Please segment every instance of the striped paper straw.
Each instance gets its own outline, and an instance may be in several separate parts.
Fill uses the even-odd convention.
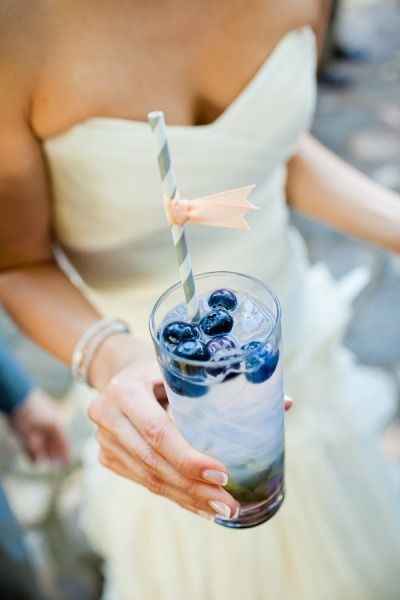
[[[156,111],[148,114],[149,123],[154,134],[157,146],[157,152],[159,168],[164,193],[168,200],[177,198],[179,200],[175,174],[172,165],[171,155],[167,138],[164,113],[160,111]],[[184,227],[175,225],[171,225],[172,236],[177,256],[180,278],[183,288],[187,306],[188,316],[191,320],[197,320],[199,317],[199,307],[196,292],[190,254],[188,249]]]

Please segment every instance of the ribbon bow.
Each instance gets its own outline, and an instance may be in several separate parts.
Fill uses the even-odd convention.
[[[250,229],[245,217],[247,213],[258,208],[248,201],[248,197],[255,187],[255,185],[250,185],[245,187],[229,190],[191,200],[182,199],[177,196],[173,199],[164,198],[166,212],[168,220],[171,225],[183,226],[187,224],[196,224],[245,230]]]

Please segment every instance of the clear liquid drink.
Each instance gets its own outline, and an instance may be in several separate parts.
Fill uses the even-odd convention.
[[[200,319],[194,323],[188,319],[181,286],[177,284],[165,292],[155,305],[150,320],[150,328],[164,379],[172,413],[178,428],[193,447],[222,461],[229,469],[229,481],[226,488],[241,504],[240,516],[233,521],[217,517],[216,522],[223,526],[240,529],[259,525],[272,517],[280,507],[284,498],[284,409],[282,367],[280,356],[281,318],[279,302],[269,289],[259,281],[244,275],[227,272],[216,272],[197,275],[196,282],[200,303]]]

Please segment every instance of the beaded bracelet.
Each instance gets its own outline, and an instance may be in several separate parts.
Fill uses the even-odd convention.
[[[74,379],[79,383],[83,383],[90,386],[88,376],[90,368],[94,355],[105,340],[110,336],[122,333],[130,333],[130,328],[128,324],[122,320],[106,318],[95,322],[87,329],[78,341],[74,349],[71,362],[71,369]]]

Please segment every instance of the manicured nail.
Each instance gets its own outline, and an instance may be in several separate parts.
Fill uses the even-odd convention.
[[[219,501],[209,501],[210,506],[217,514],[226,518],[230,518],[231,516],[231,511],[230,507]]]
[[[293,399],[290,397],[286,395],[285,394],[284,400],[284,404],[285,410],[288,410],[292,407],[293,403]]]
[[[232,519],[237,519],[239,517],[240,511],[240,505],[236,510],[232,517]]]
[[[225,486],[228,482],[228,475],[225,473],[221,471],[213,470],[205,470],[203,473],[203,478],[207,481],[218,485]]]

